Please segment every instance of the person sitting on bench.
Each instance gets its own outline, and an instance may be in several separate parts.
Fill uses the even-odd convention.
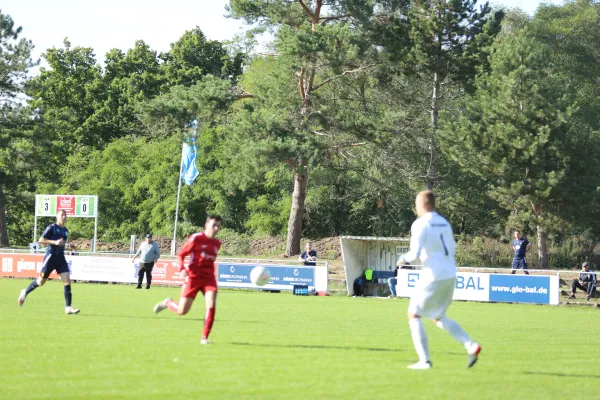
[[[575,299],[575,293],[577,288],[583,291],[587,292],[586,300],[590,299],[596,289],[596,284],[597,282],[595,273],[589,267],[588,261],[582,264],[582,271],[579,276],[579,278],[572,281],[572,286],[571,294],[569,299]]]

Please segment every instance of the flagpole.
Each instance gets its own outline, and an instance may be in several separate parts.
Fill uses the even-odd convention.
[[[179,179],[177,195],[176,209],[174,225],[174,230],[173,239],[171,245],[171,256],[175,256],[177,249],[177,240],[176,236],[177,232],[178,216],[178,212],[180,199],[181,185],[182,180],[183,160],[183,143],[182,146],[182,154],[180,164],[180,169],[178,177]]]

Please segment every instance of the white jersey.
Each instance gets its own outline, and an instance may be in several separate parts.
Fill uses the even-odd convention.
[[[451,225],[447,220],[436,212],[430,212],[418,218],[412,225],[411,232],[410,251],[402,256],[405,261],[412,264],[419,259],[423,267],[420,280],[433,281],[455,278],[456,274],[455,252],[456,246]]]

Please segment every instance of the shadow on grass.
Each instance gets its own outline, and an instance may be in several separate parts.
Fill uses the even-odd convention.
[[[115,315],[103,314],[105,315],[98,314],[80,313],[76,318],[87,317],[115,318],[141,319],[165,320],[169,319],[170,320],[193,321],[204,321],[204,319],[198,318],[191,318],[187,317],[179,318],[172,318],[164,316],[156,316],[122,315]]]
[[[312,349],[323,349],[346,350],[358,350],[362,351],[385,352],[404,352],[407,350],[399,349],[378,348],[366,347],[336,346],[328,345],[313,345],[291,344],[271,344],[259,343],[237,342],[230,342],[229,344],[240,346],[264,347],[279,348],[289,348]]]
[[[193,318],[184,316],[180,318],[172,318],[175,316],[165,316],[156,316],[122,315],[106,315],[83,313],[77,314],[77,318],[86,317],[118,318],[141,319],[168,320],[191,321],[199,321],[203,322],[205,320],[202,318]],[[220,320],[218,319],[214,322],[219,323],[239,323],[254,324],[258,324],[262,323],[261,321],[239,320]]]
[[[229,342],[228,344],[239,346],[264,347],[269,348],[287,348],[310,349],[324,349],[341,350],[364,351],[378,352],[399,353],[407,353],[405,352],[413,353],[414,351],[412,348],[408,349],[398,349],[382,348],[366,347],[346,346],[324,345],[314,345],[292,344],[272,344],[260,343],[238,342]],[[444,352],[436,352],[449,355],[460,356],[465,356],[465,352],[442,351]],[[404,360],[408,362],[412,360]]]
[[[555,377],[578,378],[600,378],[600,375],[590,374],[574,374],[562,373],[554,372],[532,371],[525,371],[524,374],[529,375],[534,375],[551,376]]]

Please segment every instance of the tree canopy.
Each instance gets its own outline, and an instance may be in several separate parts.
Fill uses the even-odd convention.
[[[169,236],[172,230],[184,127],[191,120],[197,120],[198,180],[182,189],[179,238],[200,229],[207,213],[221,213],[229,235],[286,235],[286,254],[298,254],[301,238],[343,235],[405,236],[414,218],[412,206],[415,192],[432,187],[440,197],[439,210],[450,219],[458,235],[491,237],[507,241],[510,229],[520,229],[537,238],[539,266],[551,265],[546,248],[576,236],[592,246],[600,240],[600,228],[593,223],[599,211],[600,141],[600,4],[591,0],[579,0],[560,5],[541,5],[533,16],[517,11],[507,11],[472,1],[231,0],[227,9],[229,16],[248,23],[247,37],[226,43],[207,39],[199,26],[184,30],[165,53],[153,49],[141,38],[128,50],[110,49],[100,66],[93,48],[72,46],[68,39],[43,52],[45,63],[36,76],[27,73],[36,63],[30,56],[33,45],[8,15],[0,14],[0,245],[21,245],[31,241],[33,197],[36,193],[94,194],[100,196],[100,237],[105,240],[128,240],[129,235],[149,231]],[[91,227],[83,221],[72,221],[74,237],[91,237]],[[254,34],[269,32],[271,40],[265,47],[252,48]]]

